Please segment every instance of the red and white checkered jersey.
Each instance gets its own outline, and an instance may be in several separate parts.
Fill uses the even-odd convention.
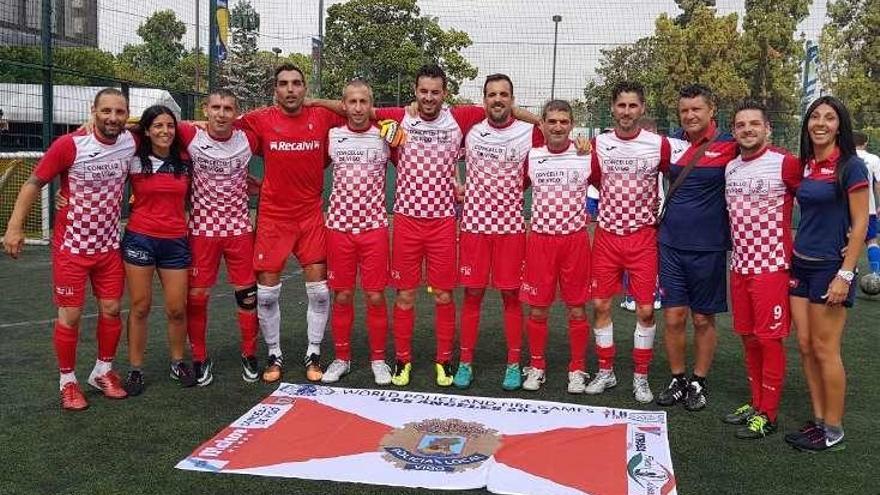
[[[61,194],[68,199],[68,206],[57,212],[53,242],[56,247],[77,254],[91,255],[118,249],[120,238],[119,222],[122,196],[129,169],[129,162],[136,150],[136,142],[132,134],[126,131],[119,135],[114,142],[104,142],[93,134],[79,131],[63,136],[54,141],[35,169],[34,174],[40,181],[49,182],[56,176],[61,175]]]
[[[543,145],[543,136],[533,125],[517,120],[511,120],[508,125],[501,127],[493,126],[488,120],[484,120],[471,129],[465,140],[466,162],[466,189],[460,230],[475,233],[498,234],[521,233],[525,231],[523,216],[523,194],[525,182],[525,163],[529,152],[533,147]]]
[[[379,129],[373,126],[363,131],[352,130],[347,126],[333,128],[329,132],[328,147],[332,168],[333,179],[326,226],[334,230],[356,233],[388,225],[385,201],[386,167],[390,154],[388,145],[379,133]]]
[[[456,107],[451,109],[445,106],[434,120],[426,120],[418,116],[414,117],[399,109],[376,109],[377,119],[392,118],[399,121],[407,134],[407,141],[398,149],[396,191],[394,206],[394,213],[419,218],[439,218],[455,216],[454,199],[455,168],[463,136],[474,124],[485,117],[485,111],[478,107]]]
[[[213,138],[208,132],[184,123],[179,123],[178,131],[193,162],[192,192],[192,209],[189,219],[189,230],[191,235],[210,237],[227,237],[250,233],[252,228],[249,216],[247,186],[246,182],[249,162],[256,147],[256,140],[250,139],[247,133],[236,129],[228,139]]]
[[[646,130],[640,130],[637,135],[627,138],[619,136],[616,132],[601,134],[593,140],[590,182],[600,190],[598,222],[601,229],[620,235],[632,233],[646,226],[652,226],[656,224],[660,203],[658,192],[658,176],[660,172],[668,172],[671,153],[671,149],[667,138]]]
[[[793,198],[803,176],[803,170],[797,158],[781,150],[764,149],[759,155],[745,159],[740,155],[727,164],[725,175],[725,193],[733,247],[731,259],[731,269],[742,274],[757,274],[788,269],[792,247],[791,220]]]
[[[563,235],[583,230],[587,224],[587,214],[584,207],[587,195],[589,177],[591,172],[589,156],[578,155],[573,143],[566,150],[559,152],[549,151],[547,147],[535,148],[530,151],[528,159],[528,173],[532,186],[531,230],[540,234]]]

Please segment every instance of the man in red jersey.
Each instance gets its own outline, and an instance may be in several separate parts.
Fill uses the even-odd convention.
[[[262,333],[268,347],[268,362],[262,377],[265,382],[277,382],[282,376],[283,360],[280,342],[280,311],[281,273],[290,254],[294,253],[302,267],[308,300],[307,319],[308,344],[304,361],[307,380],[316,381],[321,380],[320,349],[329,315],[330,295],[326,279],[325,229],[322,211],[322,194],[328,129],[344,124],[345,120],[327,109],[302,106],[307,89],[302,70],[291,64],[283,64],[275,70],[275,106],[249,112],[239,121],[242,129],[252,133],[257,143],[257,153],[264,158],[265,174],[261,186],[254,253],[254,268],[257,273],[257,310]]]
[[[53,340],[60,371],[61,407],[67,410],[83,410],[88,404],[75,376],[76,353],[80,322],[85,298],[86,281],[91,280],[99,311],[97,327],[98,358],[87,382],[109,398],[120,399],[127,396],[120,379],[112,367],[121,331],[120,304],[124,282],[124,271],[119,249],[119,221],[122,195],[128,171],[128,164],[136,149],[135,138],[123,128],[129,113],[127,98],[117,89],[107,88],[97,92],[91,111],[95,125],[93,132],[82,130],[62,136],[53,143],[19,193],[3,239],[5,252],[16,259],[20,254],[24,243],[23,223],[41,188],[57,176],[61,177],[61,195],[68,199],[68,205],[56,213],[52,245],[54,298],[58,311]]]
[[[192,210],[189,220],[189,241],[193,260],[190,272],[190,287],[187,302],[187,328],[194,361],[193,367],[200,387],[211,384],[213,363],[208,356],[206,343],[207,309],[211,287],[215,286],[221,257],[225,263],[234,292],[241,338],[240,348],[243,380],[252,383],[260,378],[255,355],[258,326],[256,311],[257,288],[253,267],[253,236],[248,207],[248,166],[253,152],[257,150],[257,140],[248,132],[232,128],[239,112],[237,97],[227,89],[217,89],[210,93],[202,108],[208,122],[205,131],[184,123],[179,124],[178,133],[193,162],[192,179]]]

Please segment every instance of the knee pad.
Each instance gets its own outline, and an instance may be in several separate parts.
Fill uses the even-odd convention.
[[[239,308],[246,311],[251,311],[257,308],[257,292],[258,292],[256,284],[239,290],[234,291],[236,302]]]

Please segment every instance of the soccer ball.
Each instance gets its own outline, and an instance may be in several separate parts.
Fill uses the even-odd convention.
[[[863,276],[859,278],[859,285],[861,289],[864,294],[872,296],[880,294],[880,274],[876,273],[870,273]]]

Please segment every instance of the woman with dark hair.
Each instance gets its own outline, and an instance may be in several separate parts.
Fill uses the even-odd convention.
[[[849,112],[839,99],[826,95],[813,102],[807,110],[802,123],[800,159],[806,170],[796,196],[802,214],[795,239],[792,261],[790,291],[792,319],[796,327],[803,368],[810,394],[814,418],[796,432],[786,435],[785,440],[794,447],[807,451],[820,451],[843,448],[844,433],[842,426],[846,380],[841,354],[841,341],[848,308],[853,305],[855,271],[867,230],[868,178],[866,165],[856,154]]]
[[[180,141],[177,135],[177,118],[169,108],[155,104],[144,111],[139,122],[143,135],[129,169],[133,199],[130,217],[122,242],[122,251],[131,308],[128,319],[128,351],[131,370],[126,378],[125,389],[132,396],[140,394],[145,389],[142,369],[147,338],[147,321],[151,307],[153,274],[158,271],[164,294],[171,362],[171,378],[179,381],[182,386],[189,387],[195,385],[195,376],[191,368],[184,362],[186,338],[186,303],[191,256],[187,238],[185,206],[190,184],[190,164],[182,158]]]

